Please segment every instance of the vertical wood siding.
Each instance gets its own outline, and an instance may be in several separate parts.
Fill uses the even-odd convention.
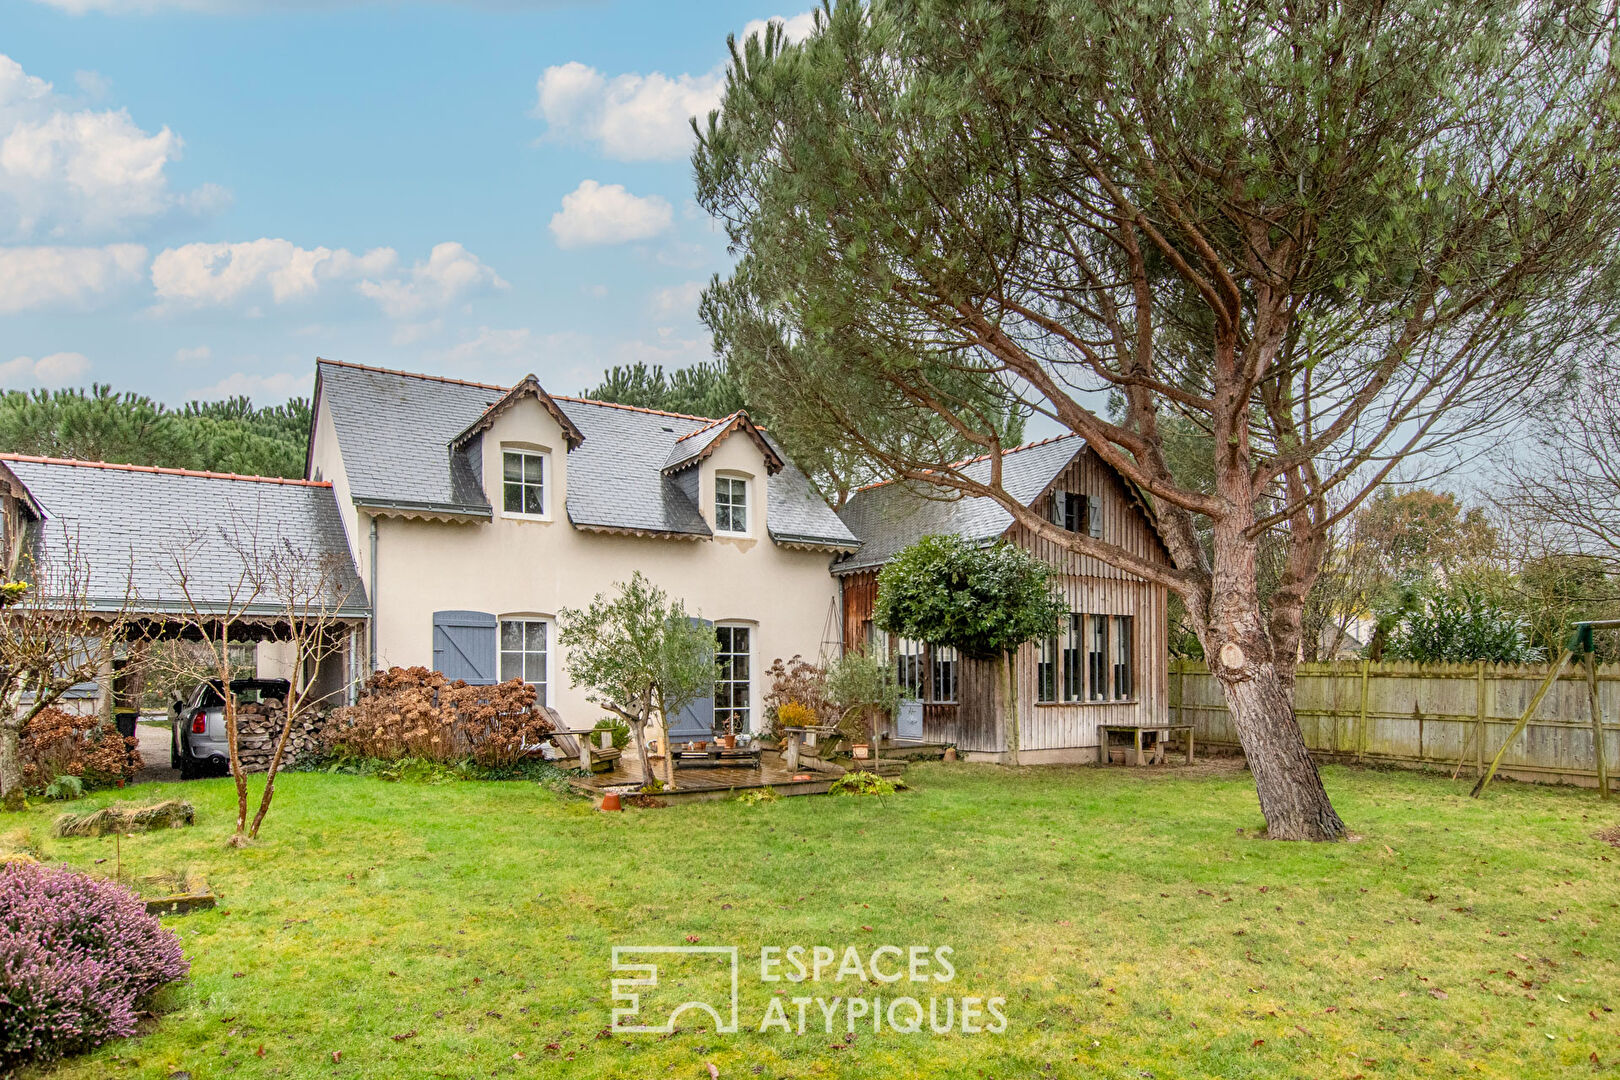
[[[1057,568],[1071,613],[1132,616],[1135,699],[1125,702],[1036,704],[1036,644],[1020,649],[1015,664],[1021,748],[1032,751],[1095,747],[1099,723],[1151,723],[1167,721],[1169,701],[1167,590],[1096,559],[1077,555],[1014,525],[1007,538]],[[996,660],[962,660],[957,705],[926,705],[924,712],[924,742],[954,742],[963,751],[999,752],[1006,748],[1001,664]],[[1053,484],[1053,488],[1102,498],[1103,540],[1155,561],[1169,562],[1163,548],[1140,508],[1117,475],[1087,447]],[[844,647],[862,647],[876,596],[876,571],[865,571],[844,577]]]

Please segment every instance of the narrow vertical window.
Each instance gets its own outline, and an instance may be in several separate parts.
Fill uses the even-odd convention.
[[[1125,700],[1133,697],[1132,630],[1132,616],[1115,616],[1113,620],[1114,648],[1113,679],[1113,697],[1117,700]]]
[[[1087,649],[1088,667],[1089,699],[1095,701],[1107,700],[1108,696],[1107,616],[1092,614],[1089,618],[1089,637]]]
[[[740,734],[750,731],[751,668],[750,659],[751,632],[749,627],[720,625],[716,629],[716,669],[714,713],[716,730],[721,733]]]
[[[1084,701],[1084,669],[1082,665],[1082,655],[1085,615],[1071,614],[1068,618],[1064,639],[1063,660],[1063,701]]]
[[[1037,644],[1037,701],[1043,703],[1057,702],[1058,636],[1051,636],[1039,640]]]
[[[748,483],[745,479],[720,476],[715,480],[715,531],[726,533],[744,533],[748,532],[747,517],[747,489]]]
[[[499,677],[501,681],[517,679],[535,686],[537,705],[549,704],[547,693],[548,627],[544,620],[503,619],[500,624]]]
[[[925,687],[924,648],[921,642],[897,637],[894,641],[894,657],[896,677],[902,692],[919,700],[924,697]]]
[[[948,646],[935,646],[930,650],[932,675],[931,700],[938,703],[955,703],[957,699],[958,657],[956,648]]]
[[[505,513],[529,516],[544,516],[545,455],[541,453],[508,450],[503,452],[503,509]]]

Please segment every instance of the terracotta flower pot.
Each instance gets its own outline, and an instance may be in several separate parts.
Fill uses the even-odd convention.
[[[603,796],[599,809],[603,811],[622,811],[621,798],[618,793],[608,793]]]
[[[866,759],[870,757],[870,746],[867,744],[855,744],[852,749],[853,757],[857,759]]]
[[[736,745],[736,736],[733,734],[726,734],[721,737],[720,742],[722,747],[726,749],[734,749]]]
[[[943,756],[943,760],[947,762],[954,762],[958,760],[958,753],[956,747],[949,747],[944,750]]]

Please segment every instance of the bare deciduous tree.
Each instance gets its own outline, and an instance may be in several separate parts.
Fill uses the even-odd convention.
[[[8,567],[0,589],[0,808],[20,809],[24,796],[20,744],[22,731],[37,714],[57,703],[74,685],[99,679],[110,671],[114,653],[125,634],[133,591],[127,578],[122,601],[110,607],[91,600],[91,570],[75,537],[65,534],[48,557],[37,559],[20,549],[14,565]]]

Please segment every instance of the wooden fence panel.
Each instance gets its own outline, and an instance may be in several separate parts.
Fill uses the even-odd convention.
[[[1299,665],[1295,690],[1296,712],[1308,746],[1322,757],[1451,770],[1461,764],[1466,773],[1474,776],[1502,743],[1548,673],[1546,666],[1422,665],[1392,662],[1339,661]],[[1584,669],[1574,664],[1562,674],[1527,727],[1503,757],[1501,772],[1524,779],[1592,785],[1596,783],[1596,765]],[[1235,747],[1238,743],[1219,685],[1200,661],[1175,660],[1170,679],[1171,715],[1193,725],[1199,743]],[[1609,775],[1620,773],[1620,665],[1607,665],[1597,671]]]

